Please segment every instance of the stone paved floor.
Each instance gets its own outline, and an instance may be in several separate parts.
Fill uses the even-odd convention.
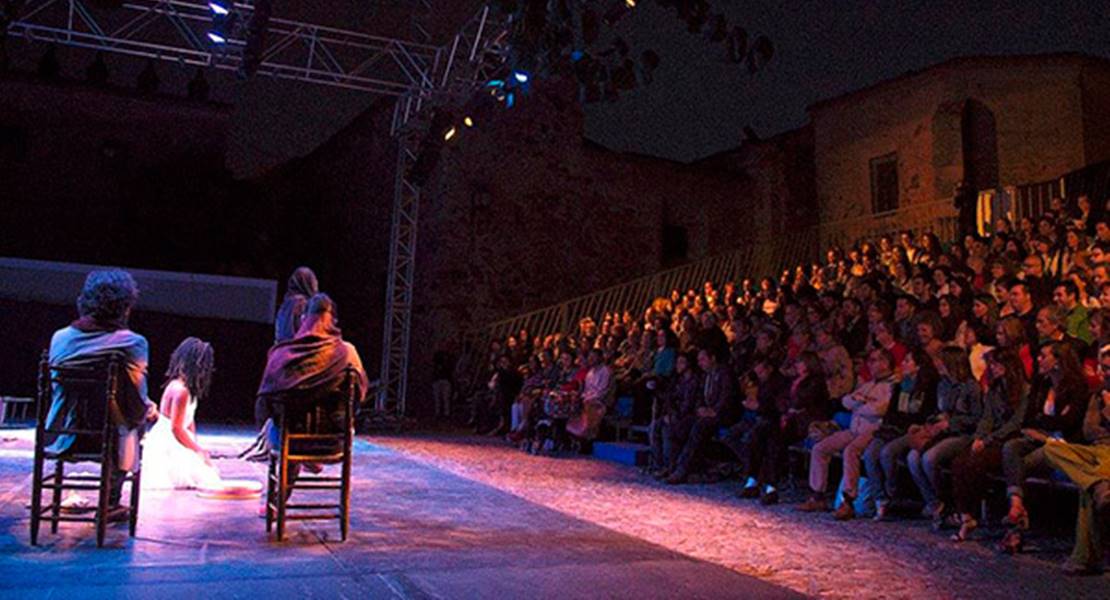
[[[923,521],[876,523],[866,520],[838,524],[827,515],[801,515],[788,506],[767,507],[733,498],[737,483],[669,487],[656,482],[629,467],[583,458],[552,458],[531,456],[499,443],[474,438],[422,437],[376,438],[377,443],[432,466],[496,488],[576,518],[811,595],[834,598],[1110,598],[1110,577],[1068,578],[1057,567],[1065,557],[1070,539],[1040,540],[1041,551],[1014,557],[997,555],[989,539],[957,545],[929,529]]]
[[[466,445],[411,440],[412,449],[389,447],[402,439],[359,440],[356,455],[351,538],[340,544],[334,524],[294,523],[286,543],[270,542],[257,515],[258,501],[206,501],[189,492],[144,492],[137,539],[128,540],[125,528],[112,528],[105,549],[96,549],[91,525],[64,523],[58,535],[43,532],[38,548],[29,546],[27,508],[31,457],[28,431],[0,430],[0,598],[216,598],[499,598],[799,598],[796,592],[598,525],[426,461],[427,452],[447,451],[446,461],[468,460],[457,452]],[[241,431],[228,435],[202,435],[201,443],[218,452],[232,453],[249,439]],[[222,459],[218,463],[226,476],[262,479],[262,465]],[[496,447],[484,456],[477,447],[469,460],[499,457]]]

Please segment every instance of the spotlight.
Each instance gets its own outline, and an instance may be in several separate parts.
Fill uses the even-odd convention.
[[[455,126],[451,126],[444,135],[444,140],[449,141],[454,138],[457,132],[457,128]]]
[[[518,83],[523,84],[528,83],[530,77],[528,73],[520,70],[513,71],[513,77]]]
[[[473,119],[469,116],[464,117],[464,125],[469,128],[473,127],[474,123]]]
[[[212,25],[207,34],[208,39],[215,45],[223,45],[227,44],[235,25],[237,21],[238,14],[232,12],[233,6],[229,0],[212,0],[208,4],[211,13]]]
[[[637,3],[636,0],[625,0],[625,3],[628,8],[635,8]]]

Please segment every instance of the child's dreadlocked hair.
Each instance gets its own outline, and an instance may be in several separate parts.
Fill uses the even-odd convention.
[[[166,374],[167,383],[177,378],[182,379],[192,396],[198,400],[206,395],[210,384],[214,365],[214,351],[210,344],[194,337],[188,337],[175,349],[171,356]]]

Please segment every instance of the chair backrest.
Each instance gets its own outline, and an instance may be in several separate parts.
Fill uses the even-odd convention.
[[[117,353],[86,360],[69,361],[64,364],[51,364],[45,351],[40,362],[37,402],[37,425],[40,435],[45,434],[48,441],[60,435],[72,435],[88,439],[90,448],[97,447],[110,430],[114,415],[118,419],[119,373],[123,357]],[[63,403],[58,417],[47,427],[46,420],[53,401],[55,389],[59,390]]]
[[[336,429],[341,428],[345,431],[353,429],[356,414],[359,378],[353,367],[349,366],[345,369],[341,384],[336,388],[315,388],[285,392],[272,398],[275,414],[280,414],[284,427],[298,433],[334,433]],[[337,422],[341,418],[342,423]]]

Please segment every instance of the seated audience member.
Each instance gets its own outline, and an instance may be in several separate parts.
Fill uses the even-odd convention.
[[[128,507],[119,505],[124,475],[137,467],[140,441],[147,423],[157,418],[157,409],[147,396],[148,343],[144,337],[130,330],[127,325],[131,311],[138,297],[138,288],[130,274],[121,270],[93,270],[87,276],[77,303],[79,319],[54,333],[49,348],[49,361],[52,366],[77,367],[95,363],[117,354],[121,359],[121,392],[117,398],[118,411],[111,411],[118,433],[118,454],[112,457],[112,464],[101,466],[114,470],[113,485],[109,493],[109,521],[126,521],[129,515]],[[45,423],[45,428],[72,427],[79,426],[80,410],[76,403],[67,402],[64,389],[54,385],[52,401]],[[90,439],[67,434],[48,439],[47,451],[62,453],[96,452],[101,449],[81,447]]]
[[[1051,343],[1058,342],[1069,344],[1076,356],[1085,356],[1089,346],[1081,340],[1067,334],[1066,329],[1066,313],[1062,308],[1051,305],[1038,310],[1035,322],[1038,335],[1038,348]]]
[[[1082,434],[1081,429],[1089,394],[1078,359],[1068,343],[1054,342],[1043,346],[1038,361],[1039,379],[1035,395],[1036,401],[1029,404],[1032,414],[1021,436],[1007,441],[1003,447],[1003,471],[1006,479],[1010,508],[1006,521],[1012,528],[1003,541],[1002,549],[1013,554],[1022,548],[1022,532],[1029,528],[1029,517],[1024,501],[1024,482],[1029,472],[1045,467],[1044,444],[1048,438],[1060,438],[1073,442],[1080,441]]]
[[[1102,574],[1104,567],[1102,540],[1102,531],[1110,521],[1110,385],[1105,384],[1090,400],[1085,413],[1082,430],[1085,445],[1051,438],[1045,445],[1045,458],[1048,465],[1064,472],[1079,488],[1079,506],[1076,524],[1076,539],[1072,553],[1064,567],[1065,572],[1072,575],[1091,575]],[[1100,367],[1105,381],[1110,382],[1110,347],[1101,350]]]
[[[511,420],[512,406],[523,387],[523,380],[518,370],[513,365],[509,354],[504,354],[497,359],[495,371],[489,383],[491,393],[489,397],[488,411],[497,417],[497,423],[485,434],[490,436],[506,434]],[[480,413],[478,423],[479,430],[487,421]]]
[[[1038,336],[1035,323],[1038,306],[1045,303],[1038,303],[1028,282],[1020,280],[1014,280],[1008,284],[1008,307],[1009,311],[1005,316],[1019,318],[1025,332],[1025,339],[1032,343],[1036,341]]]
[[[302,416],[317,407],[317,402],[335,402],[334,392],[339,391],[344,382],[347,368],[353,367],[356,378],[356,406],[360,403],[368,387],[366,376],[359,354],[352,344],[343,340],[338,324],[336,305],[327,294],[319,293],[310,299],[302,324],[294,338],[275,344],[268,352],[266,368],[257,395],[267,398],[268,413],[274,399],[291,393],[306,394],[296,399],[296,403],[285,405],[287,422],[297,423]],[[342,424],[335,419],[339,417],[338,406],[324,406],[332,411],[334,417],[330,427],[341,431]],[[271,447],[279,447],[281,433],[277,427],[272,427],[270,434]]]
[[[943,349],[937,364],[939,379],[937,386],[937,416],[929,421],[927,426],[932,434],[928,439],[916,440],[907,457],[909,471],[925,502],[923,514],[939,526],[944,514],[945,505],[940,498],[940,469],[964,452],[972,443],[972,436],[983,413],[980,385],[971,372],[967,352],[959,347],[950,346]]]
[[[700,396],[703,392],[703,380],[697,369],[695,355],[688,353],[679,353],[675,362],[675,376],[671,379],[663,382],[663,386],[656,391],[656,407],[649,432],[649,440],[651,447],[652,475],[660,479],[668,477],[674,466],[672,460],[677,454],[670,446],[669,435],[673,428],[685,429],[687,423],[696,417],[696,409],[701,403]]]
[[[1070,280],[1058,282],[1053,293],[1054,304],[1064,311],[1065,328],[1068,335],[1080,340],[1085,344],[1091,344],[1094,340],[1090,327],[1090,313],[1086,306],[1080,303],[1078,286]]]
[[[795,367],[795,376],[791,383],[787,392],[787,403],[780,420],[780,428],[782,432],[783,444],[787,446],[800,442],[809,436],[810,423],[831,421],[835,407],[830,400],[823,371],[822,363],[816,353],[810,351],[801,353]]]
[[[970,448],[954,460],[952,465],[953,483],[953,494],[960,524],[959,531],[952,537],[953,541],[966,541],[979,523],[973,516],[986,492],[985,483],[989,474],[1000,470],[1002,465],[1002,448],[1006,441],[1018,435],[1025,421],[1029,399],[1028,387],[1021,362],[1016,353],[1009,349],[999,349],[987,354],[989,387],[984,398],[984,413],[976,428]]]
[[[649,423],[651,417],[650,412],[652,405],[652,390],[648,388],[651,381],[651,387],[658,387],[659,380],[669,378],[672,374],[677,353],[678,337],[669,329],[663,328],[655,331],[653,335],[656,347],[652,360],[652,369],[640,375],[633,388],[634,397],[633,416],[633,421],[637,423]]]
[[[986,370],[985,354],[994,349],[993,346],[987,345],[984,340],[993,340],[994,336],[985,326],[979,323],[975,323],[964,329],[964,336],[959,346],[967,350],[973,378],[977,381],[984,381]]]
[[[855,382],[854,366],[851,358],[844,346],[838,343],[830,325],[823,325],[816,328],[814,350],[821,361],[822,370],[828,389],[828,395],[833,398],[841,398],[853,389]]]
[[[897,461],[910,451],[915,438],[921,435],[927,419],[936,413],[938,376],[932,360],[923,349],[918,348],[906,355],[901,365],[901,379],[894,388],[890,405],[882,419],[882,423],[864,454],[864,461],[868,478],[877,490],[875,520],[887,519],[890,501],[897,498]],[[846,502],[837,513],[838,518],[849,519],[855,514]]]
[[[580,368],[576,365],[574,353],[564,349],[557,359],[558,369],[548,388],[539,399],[531,412],[528,428],[528,435],[530,442],[526,448],[531,452],[546,452],[555,450],[556,446],[562,443],[565,424],[580,396],[582,379],[578,378]]]
[[[783,456],[777,449],[780,442],[780,418],[785,406],[789,383],[773,365],[762,359],[753,366],[754,379],[747,380],[743,403],[744,415],[740,421],[729,428],[722,441],[739,459],[742,479],[746,480],[739,497],[754,498],[766,495],[777,495],[779,463]]]
[[[729,367],[719,361],[717,356],[711,350],[701,349],[697,354],[699,366],[704,373],[704,388],[700,404],[695,411],[695,420],[677,423],[671,430],[671,442],[672,451],[682,449],[674,460],[674,469],[665,481],[669,484],[679,484],[685,482],[697,460],[700,459],[706,443],[715,435],[720,427],[730,425],[736,417],[737,412],[734,385],[734,377]]]
[[[614,384],[609,366],[604,363],[602,350],[594,348],[588,352],[587,365],[588,369],[582,389],[582,405],[579,413],[567,423],[567,432],[581,440],[589,441],[595,438],[602,419],[607,411],[610,393]]]
[[[879,426],[882,417],[888,408],[895,382],[891,355],[887,350],[873,350],[868,357],[868,367],[873,379],[862,383],[842,399],[843,406],[852,412],[849,429],[836,432],[821,440],[814,446],[811,456],[809,482],[812,494],[808,501],[799,506],[799,510],[810,512],[829,510],[829,502],[827,498],[828,470],[832,455],[839,451],[843,451],[844,478],[843,489],[845,504],[851,504],[856,496],[860,472],[860,458]]]
[[[1035,356],[1033,343],[1026,335],[1026,329],[1019,318],[1012,316],[1007,316],[999,320],[996,326],[995,337],[998,349],[1010,349],[1017,354],[1025,379],[1029,380],[1033,377]]]
[[[532,356],[527,367],[527,375],[523,381],[521,390],[514,402],[511,409],[510,422],[510,432],[507,437],[508,441],[515,443],[523,441],[527,431],[527,425],[531,412],[537,400],[552,380],[554,376],[554,362],[551,357],[550,351],[544,350]]]

